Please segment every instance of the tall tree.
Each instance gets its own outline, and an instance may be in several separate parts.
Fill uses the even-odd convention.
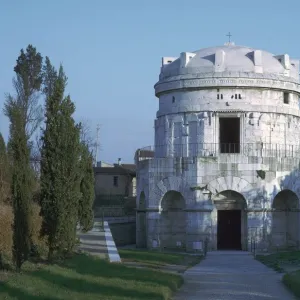
[[[24,114],[26,133],[29,139],[32,136],[41,123],[43,119],[43,114],[42,107],[39,103],[39,98],[42,84],[43,80],[42,63],[43,59],[40,53],[32,45],[28,45],[25,51],[21,49],[19,57],[18,56],[14,70],[16,75],[13,80],[13,84],[17,95],[16,99]]]
[[[38,102],[42,81],[42,57],[31,44],[27,46],[26,51],[22,49],[14,68],[15,76],[13,79],[13,83],[16,95],[14,97],[8,94],[6,100],[4,107],[4,112],[10,121],[10,136],[8,145],[9,155],[11,163],[11,194],[14,213],[14,223],[13,227],[14,231],[13,240],[13,255],[17,270],[20,270],[23,263],[28,257],[29,251],[31,245],[30,228],[30,222],[32,193],[31,192],[34,181],[33,171],[30,166],[30,153],[32,146],[30,138],[38,127],[43,117],[41,107]]]
[[[76,230],[78,219],[78,208],[80,197],[80,182],[81,178],[80,167],[80,125],[77,124],[72,116],[75,111],[75,105],[71,100],[70,96],[67,96],[62,103],[61,110],[62,128],[61,133],[62,131],[63,144],[62,146],[65,159],[64,160],[64,165],[62,169],[64,186],[64,199],[65,211],[64,209],[65,217],[64,232],[62,233],[61,238],[65,243],[64,248],[67,252],[71,252],[76,242]]]
[[[88,231],[93,228],[94,221],[93,206],[95,197],[94,182],[93,159],[92,153],[90,152],[87,143],[86,145],[82,140],[81,145],[80,170],[81,175],[80,188],[81,196],[79,202],[78,212],[79,220],[79,225],[83,231]]]
[[[50,59],[46,55],[45,62],[45,63],[42,69],[43,75],[43,92],[47,100],[53,93],[55,84],[58,76],[57,72],[55,68],[51,63]],[[67,80],[66,77],[65,80]]]
[[[10,96],[7,100],[5,107],[5,113],[10,121],[10,130],[9,145],[12,164],[12,174],[11,191],[14,214],[13,231],[13,256],[17,271],[20,271],[22,265],[28,258],[31,243],[30,242],[30,230],[29,226],[31,194],[31,186],[32,184],[30,175],[30,157],[28,145],[28,138],[25,129],[25,116],[23,108],[19,106],[18,100],[15,100]]]
[[[61,254],[66,250],[71,251],[76,241],[76,225],[78,218],[78,204],[80,195],[79,186],[80,175],[79,170],[79,157],[80,153],[79,142],[79,128],[76,124],[72,116],[76,108],[69,97],[63,97],[67,79],[61,66],[52,91],[46,99],[46,117],[44,133],[42,140],[41,160],[41,213],[43,217],[43,222],[41,234],[47,236],[49,249],[48,258],[51,260],[55,254]]]

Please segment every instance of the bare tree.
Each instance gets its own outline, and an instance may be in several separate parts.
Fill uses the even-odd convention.
[[[6,100],[4,110],[4,112],[7,116],[8,110],[12,107],[18,107],[24,115],[22,117],[23,123],[28,141],[33,136],[43,119],[43,111],[42,107],[39,103],[39,99],[41,94],[41,88],[43,79],[42,64],[43,59],[40,53],[36,51],[36,48],[29,44],[25,51],[22,48],[18,57],[14,69],[16,75],[13,79],[13,85],[15,92],[15,96],[9,95],[11,94],[6,95]]]
[[[80,138],[81,142],[85,144],[88,148],[90,153],[95,153],[95,149],[96,147],[97,141],[95,137],[92,132],[91,128],[90,123],[87,119],[83,119],[79,122],[80,126]]]

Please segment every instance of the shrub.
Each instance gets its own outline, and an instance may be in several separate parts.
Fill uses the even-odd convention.
[[[13,210],[11,206],[9,205],[1,204],[0,207],[0,253],[4,256],[9,257],[7,258],[12,258],[13,233],[12,227],[13,221]]]
[[[11,206],[6,204],[1,204],[0,207],[0,254],[1,256],[10,260],[12,259],[13,234],[13,230],[12,228],[13,222],[13,210]],[[40,215],[40,207],[37,203],[33,203],[30,221],[30,230],[31,240],[35,249],[39,255],[44,253],[46,250],[46,238],[40,238],[40,231],[42,222],[42,218]],[[1,260],[0,263],[1,266]]]

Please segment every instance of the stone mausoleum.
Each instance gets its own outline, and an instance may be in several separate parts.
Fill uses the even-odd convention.
[[[155,86],[155,94],[160,101],[155,121],[155,144],[153,148],[138,149],[136,153],[137,175],[137,247],[175,249],[190,251],[202,251],[205,244],[212,250],[226,249],[247,250],[255,243],[257,249],[264,251],[299,247],[300,148],[299,73],[299,60],[290,58],[288,54],[275,55],[265,51],[228,43],[223,46],[207,48],[192,52],[182,52],[179,57],[163,57],[159,79]]]

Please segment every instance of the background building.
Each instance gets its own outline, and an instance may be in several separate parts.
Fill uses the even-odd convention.
[[[290,247],[299,248],[299,202],[300,190],[299,167],[300,150],[299,93],[299,60],[291,59],[288,54],[274,55],[265,51],[239,46],[229,43],[222,46],[203,49],[193,52],[182,52],[179,57],[163,57],[159,80],[155,86],[155,93],[159,100],[159,107],[155,121],[155,142],[153,158],[149,157],[149,148],[140,150],[140,155],[136,155],[137,173],[137,246],[152,248],[177,248],[189,251],[202,251],[205,239],[210,249],[248,249],[254,240],[261,250]],[[147,159],[142,159],[143,153],[147,153]]]
[[[130,209],[131,213],[134,213],[136,198],[136,168],[135,164],[122,164],[121,159],[119,159],[117,164],[111,164],[100,161],[94,169],[95,179],[95,216],[102,216],[103,212],[107,216],[121,216],[126,214],[126,208]]]

